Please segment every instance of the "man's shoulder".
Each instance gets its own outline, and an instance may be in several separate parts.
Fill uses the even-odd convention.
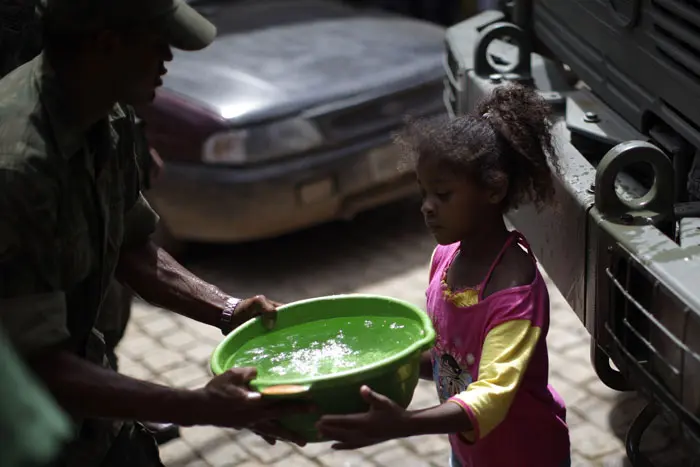
[[[50,154],[47,136],[49,129],[41,103],[40,93],[33,81],[33,70],[30,62],[15,70],[0,80],[0,171],[20,172],[39,176],[44,172],[43,168],[49,164]]]
[[[4,120],[16,113],[25,114],[33,112],[40,103],[40,99],[38,86],[36,84],[35,59],[18,67],[0,79],[0,114]]]

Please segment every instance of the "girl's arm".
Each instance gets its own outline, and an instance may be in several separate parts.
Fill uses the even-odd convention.
[[[540,329],[524,318],[505,322],[493,328],[486,337],[479,366],[478,379],[470,384],[466,391],[456,395],[440,406],[423,411],[408,413],[409,427],[413,435],[440,433],[460,433],[468,442],[475,442],[489,433],[505,419],[539,340]],[[459,424],[459,414],[463,420]]]
[[[474,429],[470,418],[466,416],[464,410],[457,404],[447,402],[440,405],[427,409],[408,412],[406,419],[406,434],[399,437],[415,436],[433,434],[446,434],[470,432]]]
[[[340,441],[337,447],[341,449],[353,449],[392,439],[419,435],[460,433],[467,442],[475,442],[493,430],[506,416],[539,339],[540,329],[526,319],[516,319],[498,325],[489,332],[485,340],[479,367],[478,379],[470,384],[466,390],[438,406],[424,410],[406,411],[388,398],[372,391],[367,387],[362,387],[361,394],[370,407],[368,412],[350,415],[329,415],[322,417],[318,427],[326,437]]]

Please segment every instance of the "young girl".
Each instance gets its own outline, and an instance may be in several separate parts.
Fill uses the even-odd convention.
[[[439,244],[433,253],[426,305],[438,336],[435,347],[423,356],[422,377],[435,381],[441,404],[428,410],[408,411],[364,386],[360,391],[371,407],[367,413],[344,416],[324,416],[317,426],[323,435],[338,442],[335,449],[354,449],[394,438],[447,432],[452,446],[451,465],[457,467],[562,467],[570,465],[570,450],[564,403],[548,383],[548,358],[546,340],[549,324],[549,294],[529,246],[520,233],[508,231],[502,215],[529,201],[539,207],[552,200],[554,190],[550,163],[556,168],[547,104],[533,91],[520,86],[499,87],[469,115],[450,120],[411,123],[399,142],[413,159],[423,199],[422,210],[426,224]]]

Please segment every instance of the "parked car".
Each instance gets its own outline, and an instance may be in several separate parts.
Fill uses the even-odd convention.
[[[166,162],[160,181],[148,195],[169,234],[179,241],[238,242],[272,237],[332,220],[352,218],[356,213],[412,195],[415,189],[414,177],[397,168],[400,155],[391,143],[391,135],[408,115],[417,117],[443,113],[442,93],[444,28],[425,22],[330,0],[205,0],[189,2],[218,26],[219,36],[209,48],[196,53],[176,51],[154,103],[138,112],[146,122],[149,141]]]

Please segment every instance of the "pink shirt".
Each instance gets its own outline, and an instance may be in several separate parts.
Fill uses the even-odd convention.
[[[532,284],[499,291],[485,298],[481,296],[486,282],[505,251],[516,241],[529,251],[528,243],[515,231],[496,259],[484,281],[477,287],[456,293],[450,290],[445,282],[447,270],[459,250],[459,244],[437,247],[434,252],[427,295],[427,308],[437,334],[436,344],[431,353],[435,380],[441,401],[459,404],[471,419],[474,431],[449,435],[453,452],[464,467],[558,467],[568,458],[570,450],[568,428],[565,422],[565,406],[558,394],[548,384],[548,359],[546,337],[549,325],[549,297],[545,282],[538,271]]]

